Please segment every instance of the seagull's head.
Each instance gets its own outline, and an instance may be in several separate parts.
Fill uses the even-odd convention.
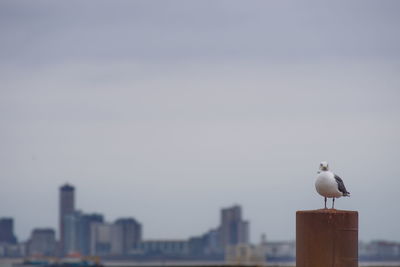
[[[328,169],[328,163],[324,161],[320,163],[320,165],[319,169],[323,171],[327,171]]]

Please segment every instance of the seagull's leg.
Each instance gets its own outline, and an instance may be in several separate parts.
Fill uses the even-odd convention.
[[[326,204],[327,200],[327,197],[324,198],[325,206],[325,210],[327,208]]]
[[[334,209],[335,198],[333,196],[332,209]]]

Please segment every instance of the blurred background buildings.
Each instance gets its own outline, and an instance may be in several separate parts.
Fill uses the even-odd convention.
[[[128,217],[119,218],[113,222],[107,222],[102,214],[84,212],[75,208],[75,189],[72,185],[66,184],[59,188],[59,238],[57,239],[56,230],[51,228],[36,228],[32,230],[30,238],[26,241],[18,243],[17,239],[14,233],[14,220],[10,218],[0,218],[0,257],[60,257],[73,256],[77,257],[90,256],[99,256],[104,259],[159,260],[187,260],[243,262],[243,261],[262,262],[266,260],[271,261],[294,261],[296,250],[294,241],[269,241],[264,233],[259,244],[251,244],[249,239],[250,227],[249,221],[243,219],[241,205],[235,205],[221,209],[219,225],[202,234],[179,240],[149,239],[143,238],[143,226],[136,218]],[[384,241],[373,241],[368,243],[360,242],[359,249],[360,260],[400,260],[400,243]]]

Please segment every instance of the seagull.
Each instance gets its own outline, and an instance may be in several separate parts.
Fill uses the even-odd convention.
[[[332,210],[334,207],[335,198],[350,196],[350,192],[347,191],[342,179],[338,176],[329,170],[328,163],[324,161],[320,163],[318,175],[315,184],[316,189],[319,194],[324,197],[325,203],[325,209],[327,208],[326,203],[328,198],[333,198],[332,205]]]

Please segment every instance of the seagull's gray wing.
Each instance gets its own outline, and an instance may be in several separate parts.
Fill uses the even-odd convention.
[[[347,191],[343,182],[343,181],[338,175],[334,174],[334,177],[338,185],[338,187],[339,191],[343,193],[343,196],[347,196],[350,195],[350,192]]]

